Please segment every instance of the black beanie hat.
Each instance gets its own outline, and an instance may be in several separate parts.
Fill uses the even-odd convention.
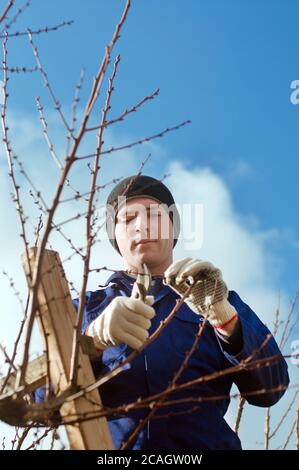
[[[120,196],[125,197],[126,201],[134,197],[150,197],[170,207],[169,215],[174,227],[174,246],[176,245],[180,230],[180,217],[172,195],[170,191],[161,181],[149,176],[141,175],[133,175],[120,181],[113,189],[107,198],[106,207],[106,229],[110,242],[115,249],[120,253],[115,237],[114,231],[115,231],[116,216],[119,208],[118,205]]]

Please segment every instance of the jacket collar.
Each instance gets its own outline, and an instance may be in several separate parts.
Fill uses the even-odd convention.
[[[130,296],[135,277],[128,275],[125,271],[120,270],[112,274],[107,280],[105,285],[98,286],[104,289],[114,286],[119,287],[122,292],[128,296]],[[183,303],[179,309],[176,316],[185,321],[195,323],[197,324],[203,320],[203,317],[192,312],[185,302]],[[171,303],[173,303],[173,307],[175,300],[181,297],[176,293],[167,285],[163,285],[159,292],[155,295],[155,299],[154,304],[155,304],[168,295],[172,299]]]
[[[112,286],[113,284],[121,287],[129,297],[131,293],[133,285],[135,281],[135,277],[131,276],[121,269],[120,271],[115,272],[109,277],[104,285],[100,285],[99,287],[104,288]],[[160,290],[155,297],[155,304],[159,300],[165,296],[170,293],[174,294],[173,290],[167,285],[163,285],[163,286]],[[152,278],[155,279],[155,277]]]

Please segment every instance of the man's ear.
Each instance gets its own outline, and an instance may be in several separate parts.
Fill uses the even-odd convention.
[[[175,241],[175,228],[172,220],[171,219],[172,231],[173,245],[174,247]]]

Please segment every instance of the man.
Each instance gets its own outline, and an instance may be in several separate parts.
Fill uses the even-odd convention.
[[[150,421],[142,428],[128,448],[135,449],[242,449],[239,439],[223,418],[229,404],[229,395],[232,384],[236,384],[240,392],[251,405],[268,407],[276,403],[284,393],[289,381],[286,364],[273,337],[267,338],[269,331],[252,310],[241,299],[235,291],[228,291],[220,271],[210,263],[188,258],[173,262],[173,250],[178,238],[180,227],[179,215],[170,191],[162,182],[148,176],[133,176],[120,181],[109,195],[107,202],[107,230],[111,243],[123,258],[124,269],[111,275],[104,286],[96,292],[88,292],[82,329],[93,338],[100,355],[94,364],[95,374],[102,375],[113,369],[135,349],[139,349],[167,316],[185,292],[184,280],[205,278],[208,289],[201,289],[199,281],[194,295],[191,290],[174,317],[161,334],[152,342],[119,374],[100,387],[100,393],[105,407],[115,407],[157,394],[165,390],[174,377],[192,346],[202,324],[203,328],[197,345],[177,381],[178,385],[236,366],[253,354],[252,362],[276,356],[276,360],[254,368],[247,367],[229,374],[223,374],[212,380],[195,382],[192,387],[172,392],[164,402],[172,402],[158,408]],[[150,408],[138,408],[109,419],[109,425],[116,449],[126,442],[136,427],[150,412]],[[130,297],[135,277],[144,262],[152,273],[152,284],[145,302]]]

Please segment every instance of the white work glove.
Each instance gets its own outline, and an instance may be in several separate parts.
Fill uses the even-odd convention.
[[[220,328],[227,325],[237,314],[236,309],[227,301],[228,293],[227,286],[223,280],[221,271],[215,267],[212,263],[187,257],[181,260],[172,263],[164,273],[164,284],[168,285],[177,293],[182,297],[192,283],[193,286],[185,301],[191,310],[197,314],[207,317],[208,321],[216,328]]]
[[[110,346],[114,346],[125,343],[133,349],[139,349],[143,344],[149,335],[148,330],[151,325],[151,319],[155,316],[155,312],[154,308],[150,306],[154,301],[154,296],[146,296],[146,303],[140,300],[121,296],[116,296],[99,316],[89,326],[86,332],[87,335],[92,337],[97,349],[103,350]]]

